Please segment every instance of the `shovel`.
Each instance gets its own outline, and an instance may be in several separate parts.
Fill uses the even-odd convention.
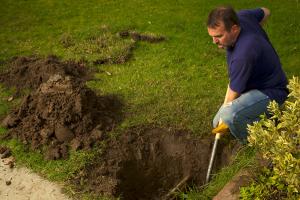
[[[206,183],[208,183],[210,179],[210,176],[213,164],[215,157],[217,146],[218,142],[221,137],[221,136],[229,131],[229,127],[224,123],[222,122],[217,126],[219,127],[214,128],[211,132],[215,134],[215,138],[211,155],[208,168],[206,179]]]

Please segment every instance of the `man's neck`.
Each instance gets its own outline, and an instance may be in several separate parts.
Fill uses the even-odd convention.
[[[241,27],[239,27],[238,32],[237,30],[236,34],[233,39],[233,43],[232,44],[229,48],[230,49],[234,48],[235,45],[241,32]]]

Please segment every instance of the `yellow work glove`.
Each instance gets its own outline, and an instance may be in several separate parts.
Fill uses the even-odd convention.
[[[223,122],[221,122],[217,127],[212,130],[212,133],[215,134],[220,133],[222,135],[229,132],[229,127]]]

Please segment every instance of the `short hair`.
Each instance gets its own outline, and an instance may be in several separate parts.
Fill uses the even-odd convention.
[[[241,26],[240,25],[240,23],[236,13],[232,7],[230,6],[221,6],[216,8],[211,11],[208,17],[207,23],[207,27],[211,28],[215,28],[219,26],[220,26],[220,22],[223,22],[225,27],[226,31],[230,31],[232,26],[235,25]]]

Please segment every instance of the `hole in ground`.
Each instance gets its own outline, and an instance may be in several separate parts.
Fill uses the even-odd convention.
[[[164,129],[157,128],[153,129],[148,129],[141,131],[132,130],[123,135],[117,140],[109,142],[106,152],[93,164],[84,169],[83,173],[74,180],[83,184],[81,189],[100,195],[107,195],[116,197],[120,197],[125,200],[146,199],[168,199],[174,195],[178,190],[184,191],[187,186],[195,185],[199,186],[204,184],[210,155],[212,146],[212,136],[207,139],[200,139],[192,136],[185,132],[171,132]],[[224,151],[224,144],[219,143],[219,150],[215,164],[219,168],[228,163],[230,151]]]

